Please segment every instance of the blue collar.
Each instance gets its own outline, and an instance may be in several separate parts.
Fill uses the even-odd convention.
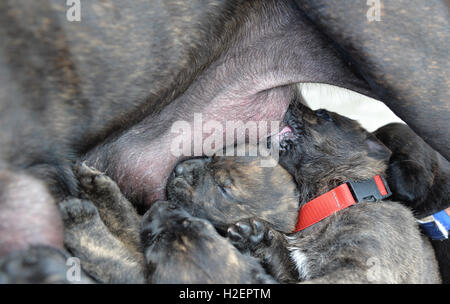
[[[428,235],[431,239],[436,240],[443,240],[449,238],[450,222],[450,215],[446,213],[446,209],[418,221],[421,228],[423,229],[424,233]]]

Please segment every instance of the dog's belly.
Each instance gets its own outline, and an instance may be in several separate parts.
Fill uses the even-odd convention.
[[[172,150],[180,141],[179,123],[183,122],[190,130],[184,134],[183,143],[189,145],[187,157],[204,155],[205,142],[213,130],[198,131],[208,127],[208,122],[217,121],[220,127],[214,129],[223,140],[214,146],[215,150],[242,140],[226,131],[228,122],[239,121],[243,123],[256,122],[258,127],[263,125],[267,127],[267,132],[259,130],[256,137],[264,137],[278,131],[278,124],[282,119],[292,96],[293,84],[301,82],[327,82],[343,87],[348,87],[368,95],[366,84],[357,78],[338,57],[328,40],[315,30],[291,1],[265,1],[264,10],[259,1],[243,13],[249,19],[237,28],[228,45],[199,75],[187,89],[157,114],[150,115],[124,133],[108,140],[106,144],[98,147],[88,153],[87,158],[89,164],[105,172],[115,180],[128,198],[137,204],[148,206],[153,201],[164,198],[166,180],[174,165],[183,158]],[[248,132],[245,127],[235,131],[239,134]],[[199,122],[200,115],[203,122]]]

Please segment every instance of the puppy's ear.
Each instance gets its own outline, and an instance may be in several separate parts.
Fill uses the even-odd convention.
[[[370,133],[369,133],[366,138],[365,143],[368,149],[368,155],[371,157],[376,159],[388,161],[392,153],[389,148],[388,148],[372,134]]]

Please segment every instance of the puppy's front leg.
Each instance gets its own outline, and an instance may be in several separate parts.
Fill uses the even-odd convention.
[[[100,218],[99,214],[95,206],[89,201],[77,199],[72,199],[60,203],[60,209],[64,223],[64,238],[65,246],[70,250],[72,254],[80,259],[82,268],[99,282],[108,283],[145,283],[145,269],[141,260],[120,241],[113,236]]]
[[[298,281],[298,273],[295,268],[295,265],[290,258],[290,253],[287,247],[288,245],[284,235],[271,227],[267,222],[253,218],[248,218],[228,227],[227,232],[229,241],[242,252],[249,254],[258,259],[269,274],[275,277],[280,283],[292,283]]]
[[[142,255],[140,236],[140,229],[141,219],[130,202],[124,197],[116,183],[103,173],[86,165],[84,162],[75,167],[75,172],[78,178],[81,188],[83,196],[90,201],[97,207],[100,217],[111,232],[115,236],[123,242],[129,249],[134,251],[138,257]]]

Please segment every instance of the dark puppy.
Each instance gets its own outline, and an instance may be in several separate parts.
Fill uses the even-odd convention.
[[[384,143],[392,152],[387,171],[387,178],[393,194],[392,199],[396,200],[404,204],[413,210],[415,215],[418,219],[422,219],[442,210],[450,207],[450,165],[448,161],[427,144],[407,126],[403,124],[394,123],[385,126],[374,132],[374,135]],[[432,240],[442,277],[444,283],[450,283],[450,239],[444,240]]]
[[[363,129],[356,122],[339,115],[324,110],[312,111],[306,107],[292,105],[286,116],[286,121],[293,131],[284,135],[281,145],[280,163],[295,176],[302,197],[301,202],[305,202],[349,180],[360,181],[378,174],[384,175],[390,155],[387,149],[374,136]],[[382,202],[374,204],[368,203],[342,210],[332,219],[328,218],[317,224],[298,233],[299,234],[315,231],[322,229],[328,230],[326,236],[333,236],[332,230],[340,227],[345,230],[351,227],[364,231],[369,228],[366,241],[351,233],[342,239],[350,245],[345,249],[350,253],[358,243],[361,255],[373,254],[373,246],[385,247],[381,255],[376,257],[387,268],[383,278],[391,282],[439,282],[434,255],[430,250],[427,240],[418,237],[416,225],[410,213],[395,202]],[[397,254],[404,255],[405,263],[395,263]],[[362,262],[357,253],[350,261],[354,263]],[[365,242],[371,239],[370,232],[379,234],[370,242]],[[385,238],[380,242],[379,237]],[[343,248],[335,247],[339,251]]]
[[[306,229],[290,234],[294,229],[298,214],[298,208],[313,198],[326,192],[348,180],[362,181],[384,172],[389,154],[374,136],[363,130],[356,122],[323,110],[314,112],[307,108],[291,107],[287,120],[292,131],[282,134],[281,147],[281,162],[295,178],[298,184],[299,203],[292,180],[286,178],[280,179],[282,167],[268,169],[258,166],[257,158],[239,157],[235,158],[217,157],[180,163],[168,185],[169,197],[180,202],[188,211],[211,220],[217,227],[228,227],[228,235],[237,247],[259,258],[269,271],[281,282],[296,282],[303,281],[324,283],[387,282],[392,283],[425,282],[440,282],[433,251],[426,239],[422,239],[413,215],[408,209],[394,202],[363,203],[357,206],[347,208]]]
[[[87,200],[73,199],[60,204],[64,222],[65,244],[73,255],[80,258],[83,269],[99,282],[109,283],[275,283],[275,281],[266,273],[256,259],[242,254],[224,238],[218,234],[211,224],[202,219],[194,218],[175,204],[161,201],[155,204],[143,217],[143,221],[110,178],[98,171],[81,164],[76,170],[84,196]]]

